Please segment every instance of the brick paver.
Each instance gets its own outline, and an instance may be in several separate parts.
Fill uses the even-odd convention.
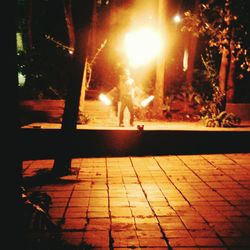
[[[64,239],[73,245],[85,244],[91,247],[85,249],[171,249],[175,250],[208,249],[229,249],[236,250],[250,249],[250,152],[241,154],[174,155],[135,157],[79,158],[72,160],[72,168],[76,169],[75,174],[63,177],[58,182],[40,185],[30,188],[29,192],[36,190],[48,192],[52,199],[52,204],[49,212],[54,222],[61,222]],[[23,177],[35,175],[38,170],[52,168],[54,160],[32,160],[23,162]]]

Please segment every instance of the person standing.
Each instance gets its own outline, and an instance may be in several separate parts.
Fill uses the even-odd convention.
[[[119,82],[118,86],[120,101],[121,105],[120,103],[119,121],[119,125],[120,127],[124,127],[124,112],[126,108],[128,108],[130,115],[130,126],[133,126],[134,124],[134,102],[133,104],[134,98],[134,78],[133,80],[130,76],[130,73],[128,69],[123,69],[119,77]]]

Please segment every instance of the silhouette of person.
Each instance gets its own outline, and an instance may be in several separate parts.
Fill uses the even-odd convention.
[[[119,125],[120,127],[124,127],[124,112],[126,108],[128,108],[130,115],[130,126],[133,126],[134,124],[134,105],[133,101],[134,97],[134,80],[130,77],[130,73],[128,69],[123,69],[119,77],[119,82],[118,87],[120,100],[121,106],[120,104],[119,121]]]

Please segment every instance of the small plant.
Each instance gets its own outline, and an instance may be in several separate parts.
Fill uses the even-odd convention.
[[[195,90],[191,84],[180,82],[182,83],[175,84],[174,86],[169,92],[164,101],[165,104],[163,110],[164,108],[164,114],[166,118],[170,119],[175,117],[176,115],[178,119],[187,120],[194,120],[197,115],[198,111],[198,104],[196,100],[198,95],[199,95]]]
[[[239,124],[240,124],[240,118],[236,116],[232,113],[228,113],[225,111],[221,111],[217,116],[216,114],[212,114],[209,116],[203,116],[202,119],[207,127],[233,127]]]
[[[89,123],[91,119],[88,114],[80,113],[80,111],[78,115],[78,119],[77,123],[80,124],[85,125],[83,124],[88,124]]]
[[[24,187],[21,187],[21,191],[23,210],[23,218],[24,247],[25,250],[75,250],[92,249],[94,247],[84,242],[78,245],[71,244],[66,241],[62,236],[62,231],[59,225],[55,224],[50,217],[48,212],[51,202],[52,204],[51,197],[46,193],[37,191],[33,192],[28,195]]]
[[[45,249],[45,245],[49,249],[53,249],[52,245],[55,246],[55,242],[59,242],[60,238],[59,228],[51,219],[48,212],[51,201],[51,197],[47,194],[42,192],[36,191],[28,195],[24,187],[21,187],[21,191],[23,208],[23,212],[24,238],[25,249],[35,250],[36,249]],[[52,248],[48,247],[51,246]]]
[[[232,113],[228,113],[225,109],[225,105],[226,99],[225,92],[221,91],[217,83],[217,78],[218,79],[216,70],[214,69],[212,61],[207,60],[207,62],[202,56],[202,61],[205,67],[206,73],[206,75],[210,83],[212,90],[212,99],[208,98],[204,100],[200,98],[197,99],[197,102],[202,106],[200,112],[201,118],[204,122],[207,127],[231,127],[239,125],[241,121],[241,119],[234,114]]]

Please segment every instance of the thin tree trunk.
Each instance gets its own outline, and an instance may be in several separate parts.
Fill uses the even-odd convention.
[[[227,76],[226,87],[226,102],[232,103],[233,101],[234,103],[235,91],[234,75],[235,67],[235,58],[232,52],[234,51],[234,46],[232,40],[230,39],[230,48],[228,60]],[[232,37],[233,37],[234,30],[232,29],[231,31],[230,38]]]
[[[64,11],[65,19],[67,27],[68,33],[69,42],[69,46],[70,48],[74,48],[75,42],[75,36],[73,22],[72,18],[71,5],[71,0],[64,0]]]
[[[79,104],[81,88],[85,64],[84,63],[86,58],[87,48],[88,34],[91,21],[92,8],[93,0],[87,0],[84,1],[80,0],[74,0],[72,3],[72,12],[73,22],[75,30],[75,44],[74,53],[71,59],[70,64],[70,70],[71,74],[69,77],[67,97],[66,98],[61,130],[62,132],[62,145],[59,145],[60,149],[54,163],[53,171],[56,176],[60,176],[68,174],[70,172],[71,164],[71,155],[73,144],[73,137],[77,128],[77,123]]]
[[[219,75],[219,82],[220,90],[224,92],[226,89],[226,75],[228,64],[228,59],[227,57],[229,52],[228,51],[224,46],[222,53],[220,66]]]
[[[193,36],[191,36],[189,41],[188,52],[188,66],[186,76],[186,81],[188,84],[193,82],[193,78],[194,66],[196,53],[197,43],[197,38]]]
[[[82,124],[83,122],[84,124],[84,116],[85,100],[86,88],[88,87],[87,73],[88,68],[87,70],[88,65],[87,56],[86,57],[84,64],[84,70],[83,75],[81,88],[80,95],[79,105],[78,118],[78,123]]]
[[[188,67],[186,75],[186,82],[189,84],[193,82],[193,76],[195,60],[196,53],[197,43],[198,38],[194,36],[191,33],[188,46],[188,54],[189,52],[188,59]],[[199,5],[200,0],[196,0],[195,3],[195,8],[194,6],[195,12],[196,12]]]
[[[154,95],[155,97],[153,104],[154,116],[160,118],[164,117],[163,116],[163,112],[164,96],[164,86],[165,66],[165,54],[164,52],[159,55],[157,59],[156,72],[156,78]],[[160,33],[162,34],[163,38],[165,38],[166,28],[166,16],[167,1],[165,0],[158,0],[158,19],[159,23],[158,24]]]
[[[221,64],[219,75],[219,82],[221,90],[225,93],[225,96],[223,106],[224,111],[226,108],[226,103],[232,101],[234,97],[234,92],[235,88],[233,79],[234,67],[235,67],[234,62],[234,58],[232,52],[234,48],[233,47],[232,39],[234,31],[230,18],[226,21],[227,29],[228,29],[229,43],[229,48],[224,48],[223,51],[222,55]],[[226,8],[226,4],[225,7],[227,12],[227,16],[230,16],[229,4]]]
[[[79,109],[78,114],[78,123],[82,124],[84,123],[84,119],[85,111],[84,113],[85,107],[85,102],[86,90],[88,89],[92,74],[92,65],[90,65],[89,58],[90,53],[92,57],[94,56],[94,52],[96,48],[96,43],[97,35],[96,37],[97,21],[97,14],[96,1],[93,1],[92,11],[90,27],[88,39],[87,43],[88,53],[86,53],[86,57],[84,63],[84,70],[80,95]]]
[[[235,63],[234,58],[232,54],[231,53],[231,58],[229,68],[228,78],[227,85],[226,98],[228,103],[233,103],[235,99],[235,86],[234,79]]]
[[[28,42],[28,49],[30,50],[33,46],[32,30],[32,0],[29,0],[28,3],[28,7],[27,5],[28,9],[27,22],[27,26]]]
[[[93,1],[93,10],[91,26],[90,34],[89,38],[90,42],[90,53],[91,57],[93,57],[95,53],[97,46],[97,19],[98,21],[97,15],[97,11],[96,2],[98,1]]]

